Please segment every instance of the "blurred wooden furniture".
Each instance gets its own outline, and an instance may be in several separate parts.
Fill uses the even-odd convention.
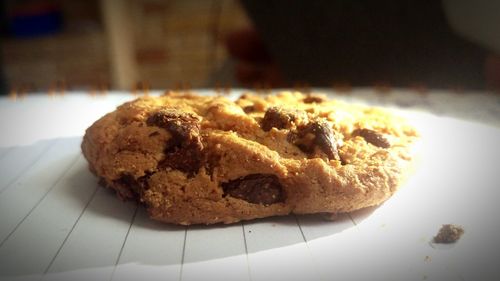
[[[113,88],[124,90],[130,88],[131,81],[137,81],[137,69],[134,57],[134,50],[132,28],[132,24],[130,20],[131,13],[130,8],[130,1],[122,0],[101,0],[101,7],[107,42],[108,52],[108,56],[110,60],[111,80]]]
[[[228,32],[249,24],[249,21],[237,0],[211,0],[207,1],[185,0],[156,1],[152,0],[75,0],[73,1],[61,1],[65,26],[63,32],[50,36],[26,39],[7,38],[3,43],[2,54],[6,79],[9,86],[15,91],[22,92],[37,90],[86,89],[92,90],[117,89],[131,89],[139,84],[158,89],[175,88],[181,85],[195,87],[213,86],[213,73],[223,65],[228,57],[222,40]]]

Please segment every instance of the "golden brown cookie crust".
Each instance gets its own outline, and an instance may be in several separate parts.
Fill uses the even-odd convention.
[[[143,97],[119,106],[116,111],[107,114],[88,128],[83,139],[82,150],[89,163],[90,169],[123,199],[136,199],[144,204],[153,219],[185,225],[194,224],[231,223],[239,221],[278,215],[328,212],[332,213],[347,212],[382,203],[397,190],[411,160],[410,151],[412,143],[416,140],[416,131],[402,120],[384,110],[332,101],[321,95],[306,95],[296,92],[285,92],[271,96],[243,95],[234,102],[224,97],[189,95],[170,92],[160,97]]]

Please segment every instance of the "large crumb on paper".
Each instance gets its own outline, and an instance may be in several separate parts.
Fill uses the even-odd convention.
[[[464,231],[463,227],[458,225],[450,224],[443,224],[441,228],[436,236],[434,237],[433,242],[436,243],[445,243],[443,244],[453,243],[459,240],[462,235],[463,235]]]

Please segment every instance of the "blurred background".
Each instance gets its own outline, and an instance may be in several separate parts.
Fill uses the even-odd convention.
[[[141,89],[249,87],[259,88],[282,87],[330,87],[347,88],[361,86],[461,89],[499,91],[500,85],[500,1],[432,0],[410,0],[350,1],[346,0],[288,1],[279,0],[261,1],[239,0],[73,0],[69,1],[45,0],[7,0],[0,3],[1,31],[0,84],[2,93],[42,91],[77,90],[100,91],[110,89],[130,90]]]

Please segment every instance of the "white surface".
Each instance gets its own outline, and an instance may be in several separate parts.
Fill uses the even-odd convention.
[[[422,133],[420,167],[399,192],[382,206],[341,216],[333,223],[315,215],[272,218],[229,225],[180,227],[150,221],[142,207],[120,201],[110,192],[97,186],[97,180],[88,170],[79,148],[83,132],[92,122],[124,101],[132,99],[133,95],[115,94],[98,97],[76,94],[61,97],[29,96],[21,100],[0,99],[0,200],[0,280],[314,280],[500,280],[500,220],[499,187],[500,131],[498,127],[412,111],[430,111],[436,114],[480,121],[493,125],[500,125],[500,98],[482,93],[458,95],[446,92],[437,92],[424,96],[401,90],[382,95],[362,88],[348,95],[338,95],[341,99],[413,109],[402,113],[411,117]],[[459,242],[451,246],[433,245],[428,243],[443,223],[456,223],[464,226],[465,234]]]

